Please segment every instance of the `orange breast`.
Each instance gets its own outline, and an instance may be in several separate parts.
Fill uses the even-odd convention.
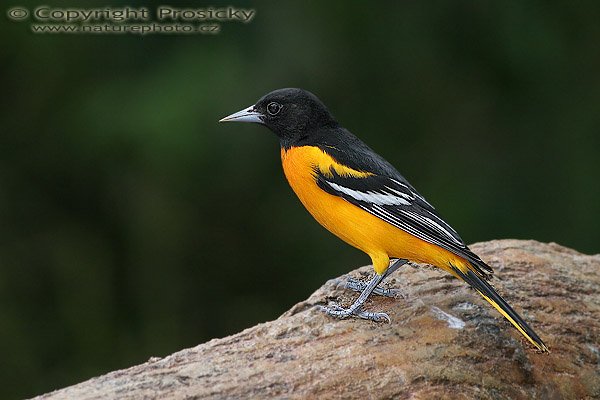
[[[354,170],[338,163],[330,156],[317,147],[303,146],[281,151],[282,163],[287,180],[302,203],[315,219],[328,230],[349,244],[365,252],[372,258],[375,269],[379,274],[388,267],[389,257],[408,259],[412,261],[432,264],[444,268],[449,261],[457,260],[457,256],[446,250],[426,242],[376,217],[345,200],[321,190],[316,183],[315,167],[327,175],[333,169],[339,174],[360,177],[368,176],[368,172]]]

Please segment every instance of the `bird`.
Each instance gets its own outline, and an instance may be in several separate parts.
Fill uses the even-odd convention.
[[[353,280],[347,287],[359,291],[360,295],[350,307],[344,308],[336,304],[319,307],[328,315],[340,318],[355,317],[380,322],[391,320],[386,313],[363,311],[363,305],[372,293],[386,295],[388,291],[379,285],[401,266],[410,262],[433,265],[447,272],[470,285],[520,332],[540,352],[549,352],[548,348],[542,340],[514,309],[501,297],[489,282],[493,269],[469,248],[454,229],[440,216],[436,210],[392,165],[339,123],[320,99],[309,91],[297,88],[285,88],[273,91],[263,96],[253,105],[223,118],[218,122],[235,122],[256,123],[267,127],[278,137],[284,174],[291,187],[308,212],[324,227],[342,240],[365,253],[371,258],[374,274],[367,284]]]

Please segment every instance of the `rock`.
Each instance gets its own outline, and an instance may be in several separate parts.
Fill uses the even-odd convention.
[[[494,285],[507,301],[529,322],[550,348],[550,354],[539,353],[499,314],[466,284],[433,267],[425,266],[405,266],[393,274],[386,286],[399,289],[397,299],[372,296],[365,308],[389,313],[392,323],[384,324],[355,319],[335,320],[314,309],[315,305],[335,301],[348,306],[358,294],[342,288],[347,276],[330,280],[305,301],[298,304],[276,320],[258,325],[232,336],[214,340],[160,359],[154,358],[143,364],[115,372],[42,396],[37,399],[132,399],[159,398],[163,399],[332,398],[374,398],[583,399],[600,398],[600,255],[588,256],[558,245],[531,241],[500,240],[472,245],[472,249],[495,269]],[[372,273],[371,267],[363,267],[349,274],[365,279]]]

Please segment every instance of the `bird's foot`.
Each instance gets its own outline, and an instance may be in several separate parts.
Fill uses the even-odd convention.
[[[393,298],[402,297],[402,292],[398,289],[392,289],[384,288],[377,286],[372,293],[382,296],[389,297]],[[367,287],[367,283],[361,281],[350,276],[345,284],[345,288],[348,289],[359,292],[361,292]]]
[[[360,318],[377,322],[385,322],[385,320],[390,324],[391,320],[387,313],[381,312],[372,312],[362,311],[359,309],[354,309],[350,308],[346,309],[336,304],[332,304],[331,306],[319,306],[319,309],[329,315],[335,317],[342,319],[352,316]]]

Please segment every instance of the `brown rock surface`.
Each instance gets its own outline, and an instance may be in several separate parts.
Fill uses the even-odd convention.
[[[366,304],[366,309],[388,312],[392,324],[381,324],[357,319],[335,320],[315,310],[312,306],[332,300],[348,306],[358,294],[343,289],[344,277],[330,280],[307,300],[296,305],[277,320],[257,325],[235,335],[215,340],[124,370],[116,371],[40,397],[46,399],[159,398],[163,399],[330,398],[383,398],[572,399],[600,398],[600,255],[588,256],[558,245],[532,241],[500,240],[473,245],[472,249],[495,269],[494,286],[534,328],[550,348],[551,354],[539,354],[507,321],[465,284],[434,268],[405,266],[393,274],[387,285],[401,290],[397,300],[375,296]],[[364,267],[352,272],[351,276],[367,278],[372,268]]]

